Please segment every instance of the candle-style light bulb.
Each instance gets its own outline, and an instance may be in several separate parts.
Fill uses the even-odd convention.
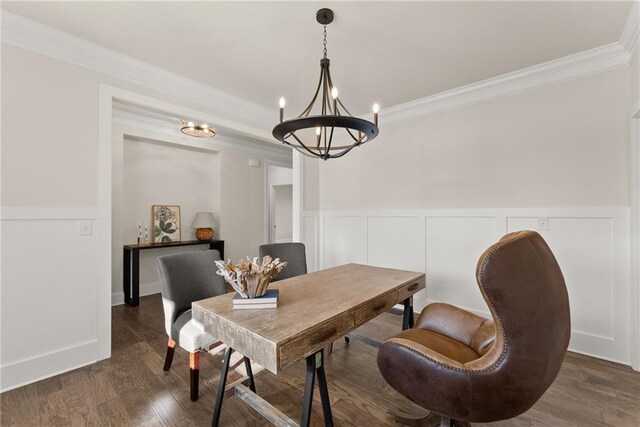
[[[284,122],[283,121],[284,115],[284,109],[286,102],[284,97],[281,97],[279,101],[279,105],[280,123]]]
[[[315,129],[317,141],[317,146],[321,145],[320,144],[321,136],[321,131],[322,133],[321,127],[316,127],[316,131]]]
[[[378,103],[374,103],[373,107],[374,119],[374,123],[377,127],[378,123],[378,119],[379,105]]]
[[[334,102],[333,101],[333,105],[334,115],[338,115],[337,105],[338,93],[338,89],[335,87],[333,87],[331,91],[331,95]]]

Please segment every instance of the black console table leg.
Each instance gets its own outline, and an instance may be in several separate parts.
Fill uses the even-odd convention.
[[[127,305],[131,303],[131,251],[127,249],[123,249],[123,285],[124,301]]]
[[[224,261],[224,242],[212,242],[214,243],[210,243],[209,246],[210,250],[218,250],[220,254],[220,258]]]
[[[131,299],[129,305],[132,306],[139,306],[139,265],[140,251],[134,248],[132,256],[133,260],[132,271],[132,282],[133,282]]]

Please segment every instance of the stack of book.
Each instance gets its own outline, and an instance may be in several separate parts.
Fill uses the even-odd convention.
[[[277,308],[279,293],[277,289],[273,289],[267,291],[264,296],[259,297],[251,298],[244,298],[236,292],[236,294],[233,299],[233,309],[262,309]]]

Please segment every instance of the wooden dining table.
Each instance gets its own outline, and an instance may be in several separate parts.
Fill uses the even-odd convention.
[[[236,395],[276,426],[308,426],[310,422],[314,383],[317,378],[325,424],[332,427],[333,423],[324,366],[324,348],[375,317],[389,310],[397,304],[404,303],[402,329],[413,327],[413,295],[425,288],[425,273],[414,272],[355,264],[347,264],[336,267],[272,283],[271,288],[280,290],[277,309],[234,310],[232,303],[233,294],[226,294],[199,301],[193,303],[193,318],[210,334],[226,345],[223,364],[213,416],[212,425],[218,426],[224,396]],[[231,354],[234,350],[276,375],[298,361],[306,359],[307,371],[300,425],[260,397],[256,392],[252,374],[249,368],[250,383],[248,388],[246,382],[238,381],[228,388],[226,383]]]

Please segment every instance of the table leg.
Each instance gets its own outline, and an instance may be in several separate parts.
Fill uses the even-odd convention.
[[[332,427],[333,425],[331,406],[329,398],[327,383],[324,368],[324,355],[322,349],[319,354],[320,354],[320,366],[316,370],[318,381],[318,386],[321,398],[322,405],[325,422],[325,426]]]
[[[224,360],[219,382],[218,391],[213,416],[212,423],[212,427],[217,427],[219,424],[220,417],[222,405],[224,397],[227,377],[228,372],[229,368],[230,360],[233,349],[229,347],[225,351]]]
[[[251,364],[251,360],[246,357],[244,357],[245,368],[247,375],[249,378],[249,386],[250,390],[254,393],[256,393],[256,389]]]
[[[402,329],[404,330],[412,328],[414,326],[414,322],[413,299],[413,295],[403,301],[404,308],[403,317],[403,324]]]
[[[313,393],[316,369],[316,354],[311,355],[306,358],[307,368],[305,387],[303,397],[303,407],[300,427],[309,427],[311,411],[313,400]]]
[[[323,413],[325,420],[325,426],[329,427],[333,427],[333,422],[324,367],[324,350],[322,349],[306,358],[307,366],[307,373],[303,399],[303,409],[302,414],[301,427],[308,427],[310,424],[311,412],[313,400],[313,391],[316,375],[318,379],[318,385],[323,409]]]
[[[139,306],[139,261],[140,253],[139,249],[133,249],[132,254],[133,261],[132,270],[132,282],[133,282],[131,299],[129,306]]]
[[[131,251],[127,249],[123,249],[123,285],[124,301],[126,304],[130,304],[131,292]]]

